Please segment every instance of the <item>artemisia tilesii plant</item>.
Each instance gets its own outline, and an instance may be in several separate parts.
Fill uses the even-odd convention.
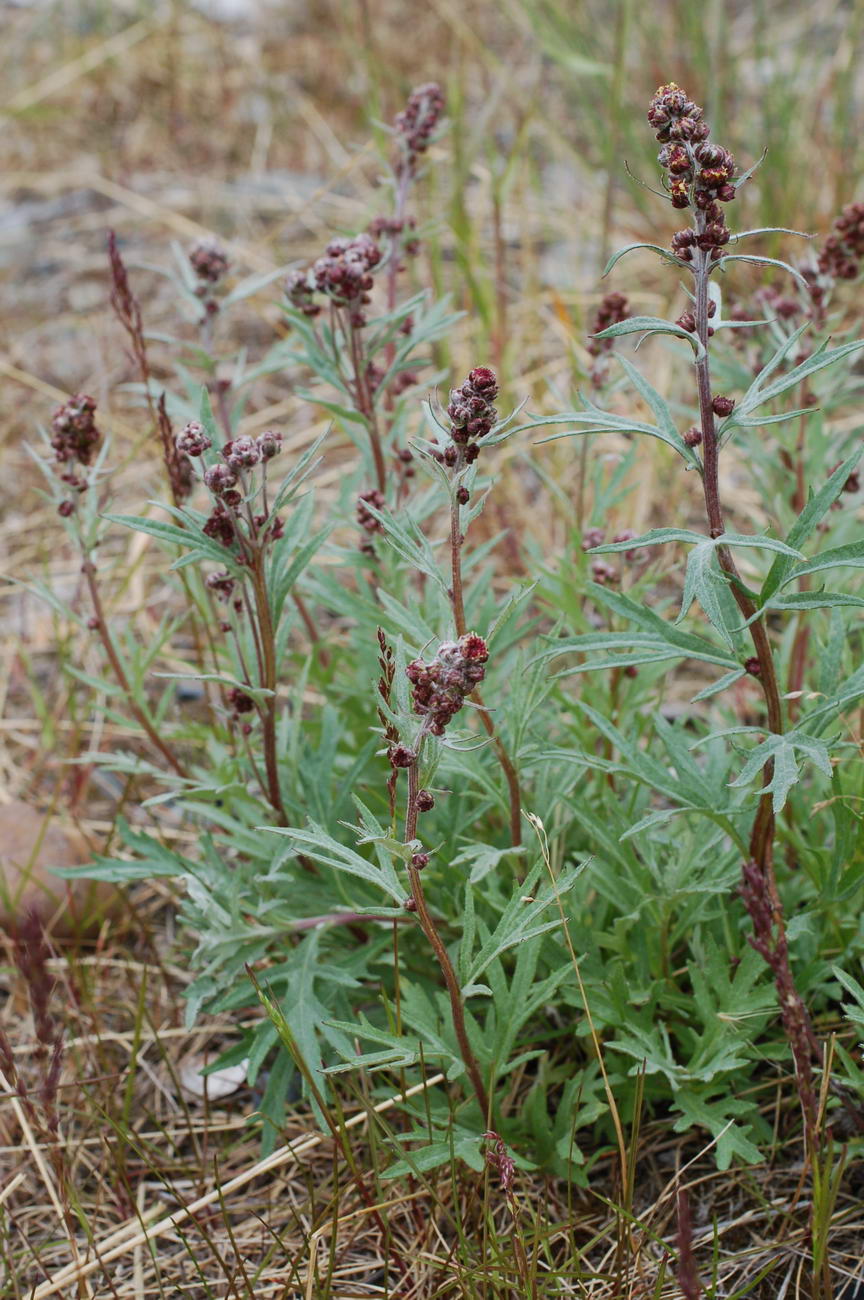
[[[858,548],[842,548],[807,562],[799,549],[843,492],[855,486],[859,450],[827,473],[827,483],[805,499],[800,480],[805,471],[799,444],[798,517],[784,541],[769,535],[729,532],[721,495],[720,454],[735,434],[799,417],[805,431],[808,410],[756,413],[789,391],[803,391],[813,375],[857,351],[863,344],[800,346],[806,323],[791,334],[780,328],[780,344],[748,380],[747,392],[738,400],[713,386],[710,355],[713,335],[725,324],[743,324],[746,320],[723,322],[717,278],[734,262],[772,263],[772,259],[737,250],[745,238],[775,231],[750,231],[733,236],[725,212],[749,174],[739,176],[731,153],[713,141],[702,110],[674,82],[657,89],[647,117],[662,146],[658,157],[671,207],[688,214],[691,223],[672,234],[668,250],[645,244],[691,280],[690,303],[674,323],[644,316],[608,324],[597,336],[601,343],[630,333],[679,335],[693,346],[693,410],[697,420],[681,435],[665,400],[627,360],[621,362],[657,421],[656,426],[629,424],[630,431],[660,438],[674,448],[701,480],[707,529],[704,535],[673,527],[655,529],[641,537],[594,548],[596,554],[679,541],[692,546],[685,579],[681,618],[696,599],[736,660],[712,692],[732,685],[745,674],[757,680],[763,697],[765,721],[718,734],[755,732],[759,739],[733,787],[761,777],[762,790],[744,843],[740,894],[752,922],[750,942],[774,975],[779,1011],[794,1060],[807,1145],[813,1162],[818,1159],[819,1121],[814,1071],[822,1065],[822,1046],[792,971],[784,910],[775,872],[776,825],[804,761],[832,778],[832,743],[821,737],[833,709],[823,703],[798,715],[794,727],[787,715],[772,636],[777,611],[857,605],[857,597],[821,592],[795,598],[784,594],[789,585],[823,569],[859,561]],[[856,209],[845,213],[810,274],[796,273],[816,323],[824,323],[822,312],[831,278],[855,274]],[[700,654],[695,642],[676,641],[680,634],[648,608],[617,597],[614,602],[597,590],[594,596],[641,629],[640,646],[606,661],[631,667],[665,657],[678,645],[679,654]],[[743,577],[734,554],[742,548],[774,552],[775,558],[758,591]],[[591,406],[565,417],[584,432],[629,426]],[[572,640],[553,650],[620,649],[625,638],[594,636]],[[683,785],[686,779],[683,752],[670,752]],[[801,693],[801,664],[796,660],[793,672],[795,705]],[[800,348],[792,370],[776,376],[797,343]],[[699,810],[722,824],[727,810],[709,806]],[[848,704],[856,699],[858,673],[852,676]],[[742,648],[742,635],[752,643],[749,652]],[[784,307],[778,315],[787,320],[793,314]],[[629,248],[613,257],[609,270]]]
[[[123,822],[123,847],[85,870],[116,881],[161,873],[183,884],[182,916],[195,940],[188,1014],[255,1008],[252,969],[271,1015],[243,1030],[218,1064],[246,1062],[270,1145],[297,1079],[323,1122],[334,1076],[360,1068],[389,1093],[413,1072],[443,1069],[447,1083],[406,1113],[391,1174],[461,1159],[481,1172],[491,1141],[508,1196],[520,1161],[587,1183],[642,1104],[665,1112],[676,1130],[712,1135],[719,1163],[757,1161],[770,1138],[757,1091],[792,1059],[814,1183],[825,1182],[825,1119],[818,1102],[824,1043],[818,1021],[842,985],[864,1002],[850,969],[864,949],[854,915],[864,893],[860,806],[864,791],[853,712],[864,694],[858,589],[823,590],[822,573],[856,574],[864,560],[854,512],[859,435],[832,418],[855,401],[857,340],[828,341],[863,246],[860,209],[848,208],[820,251],[792,266],[757,254],[727,220],[747,174],[712,136],[701,109],[676,85],[661,86],[650,105],[666,195],[687,224],[650,248],[688,284],[677,320],[635,314],[637,287],[603,297],[587,350],[585,407],[559,415],[500,419],[497,376],[480,357],[460,383],[431,368],[430,348],[453,331],[457,315],[422,289],[402,291],[424,230],[408,208],[445,108],[438,86],[415,90],[391,131],[387,212],[334,239],[286,282],[287,337],[252,361],[228,353],[232,313],[285,270],[233,284],[228,254],[209,242],[176,256],[192,336],[179,340],[177,376],[162,392],[131,280],[116,241],[110,245],[114,306],[128,338],[154,460],[163,464],[168,501],[129,517],[108,510],[107,449],[92,400],[80,395],[56,414],[50,437],[60,515],[82,557],[90,608],[71,613],[99,643],[113,680],[107,711],[138,723],[135,750],[89,757],[136,780],[154,814],[167,797],[199,836],[195,851]],[[580,446],[573,503],[547,478],[549,508],[564,512],[569,540],[562,556],[539,555],[531,535],[519,538],[532,581],[516,582],[497,560],[497,537],[477,537],[497,444],[551,423],[618,439],[605,457]],[[110,617],[111,573],[96,563],[121,527],[147,535],[171,555],[176,602],[150,646]],[[636,537],[630,496],[642,434],[659,441],[698,486],[681,521],[667,519],[666,497],[652,506],[662,526]],[[244,421],[249,386],[287,371],[299,394],[333,420],[327,435],[297,459],[286,434]],[[664,397],[620,346],[632,334],[687,354],[693,364]],[[842,1044],[825,1093],[830,1118],[852,1114],[864,1091],[857,1055]],[[309,477],[318,458],[337,455],[344,474],[321,525]],[[755,529],[727,493],[730,464],[762,501]],[[755,274],[792,276],[793,290],[762,289],[755,313],[740,294]],[[689,547],[677,620],[667,617],[678,574],[659,547]],[[176,689],[205,693],[206,722],[187,719]],[[679,1276],[695,1295],[700,1271],[682,1243]],[[647,414],[626,414],[623,376]],[[344,437],[356,442],[357,466],[344,462]],[[545,452],[530,453],[542,484]]]

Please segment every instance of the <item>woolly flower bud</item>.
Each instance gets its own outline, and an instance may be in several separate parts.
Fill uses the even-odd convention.
[[[414,712],[426,718],[429,731],[438,736],[443,735],[446,727],[484,677],[488,650],[485,640],[474,633],[467,633],[455,642],[442,643],[435,658],[428,665],[418,658],[407,665],[406,674],[411,683]]]
[[[175,439],[177,450],[182,453],[191,457],[199,457],[212,446],[212,442],[201,423],[193,421],[186,424]]]
[[[612,350],[615,341],[611,338],[599,340],[596,336],[611,326],[627,319],[631,314],[627,296],[617,292],[609,292],[601,301],[593,318],[587,350],[591,356],[598,358]],[[601,377],[601,372],[596,370],[596,378]]]
[[[227,272],[229,264],[228,257],[224,249],[218,241],[211,239],[205,239],[196,244],[189,253],[189,260],[199,280],[211,284],[217,284]]]
[[[369,504],[377,510],[383,510],[385,503],[384,495],[376,488],[358,496],[357,509],[357,524],[369,534],[383,531],[382,525],[368,508]]]
[[[258,436],[257,443],[258,449],[262,460],[267,461],[272,459],[282,451],[283,437],[281,432],[271,430],[267,430]]]
[[[425,789],[418,790],[416,798],[416,805],[418,812],[425,812],[431,810],[434,806],[435,801],[431,792]]]
[[[683,440],[686,446],[693,448],[702,443],[702,433],[700,429],[695,426],[693,426],[685,432],[683,436]]]
[[[819,272],[834,279],[851,280],[857,278],[864,253],[864,203],[851,203],[844,208],[833,224],[831,233],[826,239],[818,261]]]
[[[227,701],[232,708],[235,714],[240,714],[252,712],[255,707],[253,699],[245,692],[239,688],[234,687],[227,694]]]
[[[51,442],[57,462],[61,464],[78,460],[81,465],[88,465],[98,445],[101,436],[94,419],[96,403],[93,398],[85,394],[77,394],[57,409],[53,415],[51,425],[53,434]]]
[[[287,278],[285,284],[285,293],[292,306],[301,311],[307,316],[312,317],[317,316],[321,310],[321,306],[314,301],[314,285],[310,285],[310,272],[294,271]]]
[[[222,450],[222,454],[230,468],[237,471],[247,468],[251,468],[258,464],[261,458],[261,453],[257,441],[248,435],[243,435],[225,444]]]
[[[399,744],[393,744],[388,749],[388,759],[391,765],[395,768],[409,768],[416,760],[417,756],[415,752],[405,745]]]
[[[720,417],[725,417],[729,415],[734,408],[735,404],[734,400],[724,396],[718,395],[713,397],[712,402],[712,408],[715,414]]]
[[[204,482],[208,489],[216,496],[221,496],[236,485],[237,478],[232,468],[225,464],[216,464],[205,471]]]
[[[464,445],[473,439],[479,439],[489,433],[497,421],[499,413],[492,403],[498,393],[497,379],[493,371],[486,367],[476,367],[470,371],[465,382],[459,387],[451,390],[447,413],[451,421],[451,436],[454,443]]]
[[[206,580],[206,585],[216,596],[219,601],[227,601],[230,597],[233,591],[235,585],[234,580],[226,570],[209,575]]]

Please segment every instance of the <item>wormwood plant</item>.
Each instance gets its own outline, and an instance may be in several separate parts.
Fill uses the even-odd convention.
[[[195,942],[189,1014],[266,1007],[216,1064],[245,1062],[269,1145],[297,1085],[334,1131],[334,1075],[391,1093],[418,1075],[442,1072],[445,1082],[405,1104],[400,1130],[388,1137],[391,1176],[460,1159],[480,1171],[486,1150],[590,1184],[593,1167],[618,1162],[625,1223],[635,1184],[628,1144],[644,1110],[714,1143],[719,1164],[758,1161],[772,1138],[761,1104],[792,1064],[814,1189],[814,1271],[823,1278],[830,1124],[855,1124],[864,1089],[855,1047],[826,1051],[825,1019],[860,962],[864,860],[860,831],[864,789],[856,708],[864,695],[858,574],[864,555],[852,506],[861,435],[838,417],[857,399],[856,342],[825,336],[842,284],[864,247],[857,215],[846,214],[816,261],[795,267],[748,251],[762,230],[732,234],[724,214],[747,177],[711,138],[701,110],[672,84],[654,95],[649,119],[661,142],[666,197],[691,220],[665,247],[642,243],[688,280],[687,301],[676,322],[632,314],[622,294],[606,296],[590,348],[589,401],[566,414],[498,419],[496,374],[479,364],[438,404],[428,353],[455,325],[449,307],[420,290],[400,298],[404,261],[419,234],[406,209],[419,162],[442,114],[440,91],[421,86],[395,124],[391,213],[338,240],[287,282],[288,337],[253,362],[220,354],[229,314],[262,280],[230,288],[226,258],[210,246],[185,259],[184,287],[198,333],[163,401],[123,259],[112,249],[115,304],[130,340],[171,499],[154,514],[105,511],[107,453],[90,399],[78,398],[55,415],[52,452],[63,477],[59,509],[81,554],[91,610],[70,612],[98,638],[113,677],[105,712],[138,723],[135,751],[86,756],[134,780],[153,819],[168,799],[199,838],[186,852],[152,829],[121,822],[123,851],[108,851],[86,873],[118,881],[163,874],[183,885],[181,914]],[[567,426],[557,437],[610,434],[618,460],[583,455],[578,500],[569,500],[536,451],[518,467],[542,508],[560,511],[570,534],[563,555],[551,558],[520,538],[530,581],[514,582],[482,517],[496,445],[551,423]],[[108,616],[100,556],[120,527],[152,537],[172,558],[173,596],[159,633],[145,646]],[[701,489],[686,517],[638,536],[626,526],[639,435],[660,440]],[[334,425],[298,458],[279,431],[246,431],[244,402],[253,377],[287,372]],[[611,344],[633,334],[689,348],[693,365],[666,398]],[[753,265],[796,282],[795,313],[763,301],[767,320],[725,305],[720,283]],[[317,459],[344,455],[344,434],[358,449],[323,524],[311,489]],[[727,495],[735,470],[760,500],[755,529]],[[193,723],[176,700],[177,683],[205,690],[205,717]],[[625,414],[616,364],[647,412]],[[688,547],[683,579],[666,553]],[[147,674],[156,661],[165,687],[157,694]]]

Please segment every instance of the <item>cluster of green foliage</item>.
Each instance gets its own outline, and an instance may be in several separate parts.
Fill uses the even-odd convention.
[[[417,368],[432,386],[434,346],[453,327],[450,307],[421,292],[393,309],[376,303],[364,332],[368,360],[385,371],[377,402],[388,450],[413,447],[416,475],[375,508],[374,555],[360,549],[354,503],[372,480],[367,411],[358,410],[344,367],[345,332],[285,306],[290,335],[253,367],[237,359],[228,418],[235,427],[255,378],[288,369],[315,377],[314,399],[360,451],[322,525],[315,498],[315,466],[329,455],[326,437],[290,465],[274,497],[286,525],[266,554],[266,580],[276,658],[275,736],[283,819],[266,796],[254,728],[247,744],[224,702],[225,690],[268,693],[247,667],[256,661],[252,620],[233,638],[211,634],[194,672],[212,703],[208,719],[190,723],[169,679],[157,696],[151,668],[167,648],[222,619],[205,578],[218,566],[243,583],[243,566],[205,531],[207,505],[150,506],[135,517],[98,513],[92,491],[66,526],[88,555],[123,527],[150,535],[164,550],[178,610],[146,646],[124,628],[113,634],[135,702],[185,762],[185,778],[132,750],[86,756],[108,769],[162,784],[149,805],[168,799],[200,836],[192,851],[123,823],[123,853],[99,858],[80,874],[121,883],[160,875],[176,880],[194,977],[187,994],[190,1024],[203,1011],[245,1013],[260,1000],[247,971],[255,970],[268,1010],[213,1067],[246,1060],[249,1084],[260,1086],[263,1142],[271,1147],[298,1083],[320,1116],[335,1079],[361,1069],[385,1092],[440,1071],[445,1082],[405,1105],[406,1122],[390,1173],[461,1159],[478,1169],[490,1118],[518,1160],[579,1181],[640,1110],[668,1116],[675,1131],[713,1137],[719,1164],[757,1161],[772,1133],[759,1104],[791,1066],[771,971],[749,942],[750,921],[736,891],[767,764],[776,823],[775,858],[796,985],[816,1022],[836,1015],[843,987],[861,1002],[864,774],[855,714],[864,693],[860,525],[845,489],[860,455],[860,432],[834,419],[858,398],[857,341],[831,342],[775,320],[748,334],[747,351],[729,343],[719,293],[712,361],[722,389],[740,396],[717,430],[761,500],[761,529],[722,535],[743,565],[748,594],[769,629],[778,679],[787,683],[803,620],[809,625],[803,692],[784,735],[768,734],[748,669],[749,635],[717,557],[718,539],[688,527],[666,526],[585,552],[583,532],[622,515],[645,437],[663,441],[664,474],[692,471],[695,509],[699,459],[680,434],[696,416],[690,378],[666,398],[651,385],[639,360],[620,354],[620,378],[574,411],[500,424],[463,480],[472,495],[463,515],[466,620],[490,646],[483,700],[520,777],[524,842],[509,835],[510,790],[495,751],[467,706],[443,739],[423,742],[422,779],[437,801],[423,819],[425,895],[458,976],[472,1048],[494,1100],[491,1118],[472,1095],[440,972],[406,902],[411,845],[403,842],[404,781],[391,817],[379,691],[379,628],[395,657],[390,723],[406,738],[415,730],[405,664],[454,637],[448,521],[454,487],[431,454],[441,412],[413,386],[391,400],[387,391],[397,373]],[[517,538],[530,579],[507,580],[496,535],[474,545],[470,531],[495,483],[484,475],[503,439],[518,447],[518,468],[568,521],[562,555],[539,555],[530,537]],[[551,424],[560,436],[612,433],[628,448],[613,467],[597,459],[584,526],[550,479],[532,431]],[[228,435],[211,411],[213,359],[194,349],[167,401],[173,421],[199,420],[217,450]],[[649,346],[700,351],[699,339],[664,320],[636,316],[607,333],[665,336]],[[777,454],[796,428],[808,495],[801,510],[789,506],[795,477]],[[853,1093],[864,1094],[854,1050],[839,1047],[834,1067]],[[122,686],[86,680],[103,694],[106,717],[127,718]],[[682,663],[705,683],[691,698],[681,691]],[[617,577],[592,582],[591,564],[605,554]],[[311,611],[320,639],[311,643],[292,595]],[[263,287],[257,279],[234,291],[234,301]],[[638,402],[651,416],[621,414]]]

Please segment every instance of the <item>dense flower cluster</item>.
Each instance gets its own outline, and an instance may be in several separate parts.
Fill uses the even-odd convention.
[[[266,463],[280,452],[282,445],[282,434],[268,429],[256,438],[246,435],[241,435],[225,443],[221,450],[223,461],[210,466],[204,472],[203,483],[216,499],[211,513],[203,526],[204,533],[229,548],[237,538],[237,525],[234,513],[245,499],[238,487],[243,474],[260,463]],[[193,422],[187,426],[178,437],[178,444],[193,455],[199,455],[211,444],[201,426]],[[266,540],[273,541],[283,535],[283,522],[277,517],[268,528]],[[266,521],[266,515],[257,515],[251,520],[256,529],[262,527]]]
[[[203,426],[196,421],[191,421],[185,425],[176,438],[176,444],[178,451],[190,457],[198,458],[211,447],[212,443]]]
[[[410,176],[414,173],[418,157],[426,151],[445,108],[445,100],[440,85],[430,82],[415,88],[410,95],[404,110],[397,115],[394,125],[397,138],[401,147],[401,156],[397,163],[397,171],[403,169]]]
[[[836,279],[853,280],[859,275],[864,254],[864,203],[851,203],[845,207],[833,223],[832,231],[826,239],[818,260],[818,269],[821,274]]]
[[[593,318],[592,325],[587,345],[587,351],[595,360],[590,373],[591,382],[596,387],[600,387],[606,378],[606,359],[615,344],[613,339],[599,339],[595,336],[613,325],[628,319],[631,314],[629,302],[626,296],[618,292],[610,292],[603,297]]]
[[[86,394],[77,394],[56,410],[51,421],[52,436],[50,441],[57,464],[65,467],[60,476],[62,481],[78,492],[84,492],[88,486],[86,478],[78,474],[76,466],[89,466],[102,436],[95,422],[96,402]],[[67,518],[75,511],[74,503],[69,500],[62,502],[58,508],[60,515]]]
[[[214,239],[205,239],[196,244],[189,253],[189,259],[197,279],[204,285],[217,285],[227,272],[229,265],[229,260],[224,248]]]
[[[694,207],[700,212],[696,227],[677,232],[672,241],[672,250],[683,260],[692,261],[694,248],[699,247],[715,261],[730,237],[721,205],[735,199],[735,160],[730,152],[709,140],[709,128],[702,108],[691,101],[674,82],[658,88],[649,106],[648,119],[662,145],[658,160],[667,174],[667,187],[673,206],[680,209]]]
[[[314,293],[324,294],[335,306],[347,309],[352,326],[359,328],[366,323],[365,307],[371,301],[370,292],[373,286],[373,272],[380,264],[383,255],[379,243],[369,233],[362,233],[352,238],[336,238],[327,245],[325,255],[317,259],[307,272],[293,272],[286,284],[286,294],[292,305],[308,316],[316,315],[318,309],[314,299]]]
[[[373,489],[358,496],[357,507],[357,522],[362,529],[369,534],[383,531],[381,523],[368,509],[369,504],[379,511],[383,510],[385,503],[384,495],[377,489]]]
[[[498,385],[495,373],[487,367],[476,367],[470,371],[465,381],[460,387],[451,389],[447,411],[451,424],[449,433],[452,440],[443,450],[434,450],[435,459],[451,468],[472,463],[479,454],[478,440],[487,435],[498,421],[498,412],[493,403],[498,394]]]
[[[56,410],[53,416],[51,445],[58,463],[65,464],[76,462],[89,466],[101,436],[94,419],[96,404],[93,398],[83,394],[77,394]],[[63,475],[64,481],[73,481],[70,477]],[[80,485],[76,479],[75,486]]]
[[[484,679],[488,651],[485,641],[474,633],[468,633],[455,642],[442,643],[435,658],[429,665],[418,659],[408,664],[406,673],[412,685],[412,697],[414,712],[426,719],[428,729],[432,734],[441,736],[454,715],[461,710],[466,699]]]
[[[203,525],[203,531],[206,536],[218,541],[225,547],[229,547],[233,544],[235,537],[235,526],[233,518],[229,510],[221,501],[217,501],[210,515]]]

